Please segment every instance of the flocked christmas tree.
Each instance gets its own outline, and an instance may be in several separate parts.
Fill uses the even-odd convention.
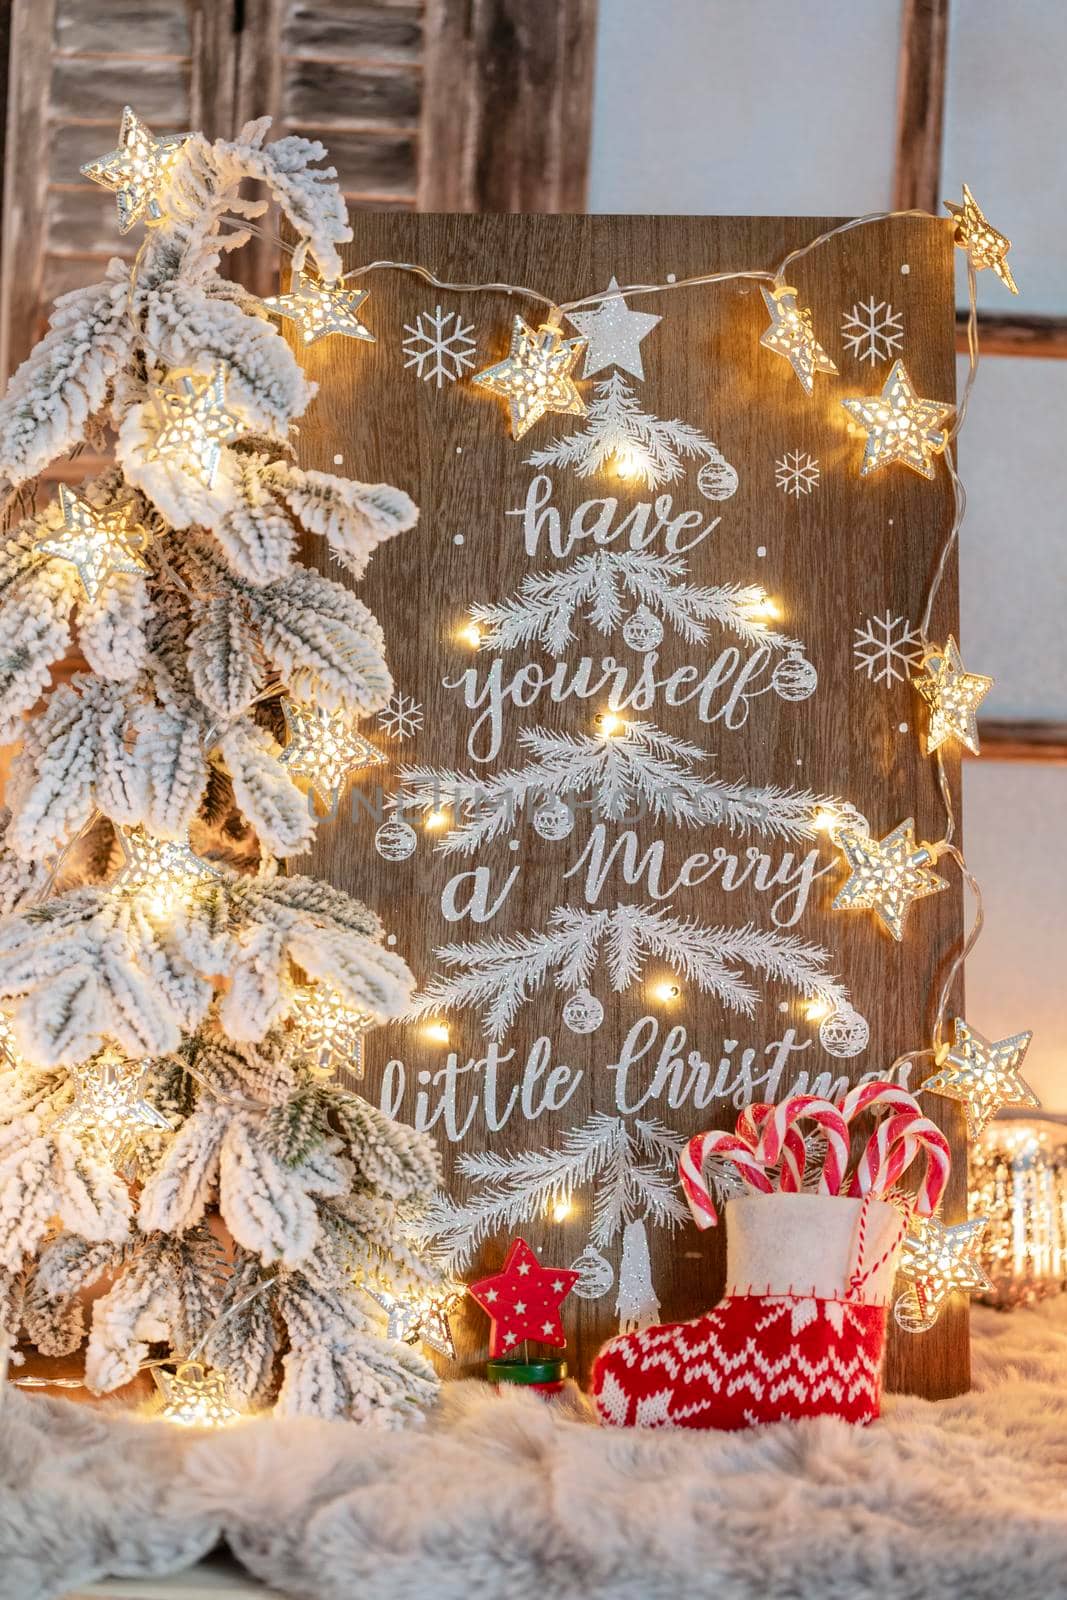
[[[437,1293],[436,1275],[410,1242],[439,1177],[434,1147],[339,1084],[329,1067],[349,1059],[361,1029],[405,1009],[412,978],[372,911],[325,884],[283,871],[284,860],[307,850],[315,824],[304,781],[322,757],[334,780],[360,761],[352,723],[384,706],[393,690],[377,621],[351,591],[293,559],[302,536],[323,536],[337,561],[358,578],[377,544],[413,525],[417,511],[402,492],[296,467],[289,432],[315,392],[264,305],[218,271],[264,204],[240,197],[242,180],[259,179],[294,227],[313,314],[352,334],[356,297],[336,286],[347,216],[322,146],[295,137],[265,144],[267,121],[247,125],[236,141],[158,140],[127,112],[118,149],[87,172],[118,192],[120,224],[150,223],[134,265],[113,261],[103,282],[62,297],[44,338],[13,378],[0,408],[0,464],[8,508],[0,566],[0,740],[13,744],[0,851],[0,1000],[5,1062],[0,1074],[0,1336],[53,1356],[85,1349],[86,1384],[112,1391],[152,1362],[195,1362],[180,1374],[179,1416],[201,1373],[239,1405],[390,1421],[433,1396],[434,1373],[417,1350],[384,1336],[380,1309]],[[36,483],[45,466],[87,441],[112,448],[116,465],[48,504]],[[84,1292],[100,1280],[88,1327]]]

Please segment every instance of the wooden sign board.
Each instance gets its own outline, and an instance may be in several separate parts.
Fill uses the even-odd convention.
[[[723,1230],[699,1236],[683,1211],[674,1165],[682,1140],[710,1126],[732,1127],[741,1104],[878,1076],[903,1051],[927,1043],[937,980],[962,930],[958,887],[916,905],[903,944],[893,943],[870,914],[830,909],[844,874],[831,844],[805,834],[817,796],[850,802],[879,836],[911,816],[921,839],[941,836],[933,766],[920,757],[909,671],[924,593],[950,514],[948,484],[897,468],[860,480],[863,440],[850,435],[842,397],[876,393],[898,354],[924,396],[955,395],[951,225],[910,219],[853,230],[798,263],[795,281],[840,375],[820,377],[810,399],[785,362],[758,344],[768,319],[758,285],[743,282],[641,297],[631,308],[662,318],[639,342],[641,375],[611,363],[580,380],[587,416],[547,416],[515,443],[503,404],[470,377],[507,354],[515,313],[537,326],[545,309],[521,295],[448,293],[404,272],[374,271],[362,313],[377,343],[332,339],[302,354],[321,389],[301,438],[302,464],[403,486],[422,508],[418,528],[377,552],[359,591],[383,624],[398,697],[367,733],[387,758],[320,832],[311,868],[376,908],[420,979],[423,1014],[369,1036],[365,1091],[401,1118],[432,1128],[444,1151],[450,1200],[444,1217],[467,1278],[492,1270],[520,1232],[548,1262],[583,1273],[566,1308],[572,1363],[584,1378],[598,1345],[619,1327],[698,1314],[722,1291]],[[346,263],[422,262],[445,280],[523,284],[562,301],[620,284],[774,264],[829,225],[821,219],[359,215]],[[967,1385],[966,1309],[954,1307],[933,1333],[892,1343],[889,1381],[933,1396]],[[946,1217],[962,1215],[966,1172],[961,1120],[949,1101],[928,1100],[958,1156]],[[472,1306],[458,1321],[462,1369],[485,1355],[486,1319]],[[810,1017],[812,984],[838,994],[836,1023],[824,1030]],[[778,606],[768,639],[740,589],[763,588]],[[954,574],[941,591],[934,635],[957,627]],[[600,459],[618,426],[640,443],[636,459]],[[408,797],[402,815],[371,816],[380,771],[387,795]],[[463,635],[479,617],[480,649]]]

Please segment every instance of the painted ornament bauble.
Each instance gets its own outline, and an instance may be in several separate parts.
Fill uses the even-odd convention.
[[[604,1019],[604,1006],[588,989],[583,988],[574,993],[567,1001],[562,1010],[562,1018],[567,1028],[575,1034],[589,1034],[595,1032],[601,1025]]]
[[[624,624],[622,631],[623,639],[633,649],[640,652],[647,652],[656,648],[661,644],[664,634],[663,624],[647,606],[640,605]]]
[[[827,1015],[820,1023],[819,1036],[823,1049],[832,1056],[842,1058],[852,1057],[861,1053],[869,1043],[870,1032],[867,1020],[858,1012],[850,1008],[838,1008]]]
[[[715,456],[708,459],[699,469],[696,480],[698,489],[705,498],[714,501],[722,501],[728,499],[736,492],[738,485],[738,475],[736,469],[721,456]]]
[[[376,850],[387,861],[400,861],[409,858],[417,847],[418,837],[414,829],[402,819],[394,817],[383,823],[376,832],[374,841]]]
[[[555,842],[565,839],[572,833],[575,823],[574,814],[566,802],[558,796],[552,796],[540,805],[533,813],[532,824],[534,830],[542,839]]]
[[[579,1275],[572,1292],[581,1299],[596,1300],[609,1292],[614,1283],[614,1274],[611,1264],[592,1244],[588,1244],[571,1265],[571,1270],[576,1271]]]
[[[818,674],[816,669],[799,650],[790,650],[785,657],[778,662],[772,673],[772,687],[782,700],[797,702],[807,699],[815,692],[818,684]]]

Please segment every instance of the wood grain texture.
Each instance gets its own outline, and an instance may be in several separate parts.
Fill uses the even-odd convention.
[[[0,382],[18,365],[35,339],[39,320],[45,232],[44,205],[44,169],[40,154],[46,147],[48,132],[48,92],[51,64],[51,39],[54,16],[54,0],[15,0],[12,9],[4,179],[2,255],[0,259]]]
[[[1045,359],[1067,359],[1067,318],[1058,316],[1011,314],[998,315],[980,314],[978,320],[979,344],[982,356],[1018,356]],[[957,348],[962,354],[967,352],[967,313],[959,312],[957,319]]]
[[[1067,723],[1050,720],[1012,720],[980,719],[978,725],[982,756],[990,760],[1057,763],[1067,762]]]
[[[798,267],[799,288],[844,375],[823,381],[809,403],[785,363],[757,347],[767,317],[756,290],[740,286],[651,297],[644,305],[665,317],[645,343],[644,409],[701,426],[742,474],[738,495],[718,505],[701,500],[690,475],[667,487],[676,508],[723,515],[720,527],[692,558],[692,581],[762,582],[786,607],[785,628],[805,641],[822,686],[802,705],[756,696],[743,727],[700,722],[694,708],[656,706],[648,718],[712,753],[708,765],[723,777],[810,787],[852,799],[880,834],[910,814],[923,838],[938,838],[941,819],[932,769],[896,723],[916,713],[906,684],[888,697],[854,670],[852,628],[872,613],[917,617],[949,514],[947,487],[900,470],[859,481],[860,447],[844,427],[841,396],[874,391],[882,376],[849,361],[834,341],[840,306],[871,289],[904,309],[908,364],[923,395],[954,395],[951,224],[885,223],[838,240]],[[445,682],[472,665],[454,636],[470,605],[512,595],[526,572],[555,564],[546,552],[527,565],[515,517],[533,474],[522,458],[580,422],[549,417],[515,445],[499,402],[464,382],[438,389],[403,367],[404,326],[438,301],[476,326],[480,367],[505,353],[514,303],[504,296],[453,296],[398,273],[372,277],[364,317],[379,339],[373,346],[338,340],[301,353],[321,391],[301,431],[302,463],[401,485],[422,508],[418,528],[377,552],[359,592],[383,623],[396,683],[425,707],[423,731],[403,744],[370,725],[393,774],[402,762],[468,770],[472,714]],[[615,1113],[613,1063],[628,1028],[645,1014],[685,1026],[689,1049],[715,1064],[797,1032],[792,1068],[852,1077],[876,1070],[928,1039],[935,985],[961,935],[959,886],[917,906],[905,944],[894,945],[867,914],[831,913],[828,903],[842,875],[835,866],[817,884],[796,932],[829,947],[835,970],[871,1023],[870,1049],[851,1062],[824,1055],[793,991],[758,979],[761,1003],[753,1019],[734,1016],[689,988],[669,1018],[650,1004],[645,984],[614,997],[600,972],[591,984],[608,1009],[601,1031],[579,1038],[560,1025],[561,994],[550,983],[523,1009],[505,1044],[516,1051],[499,1070],[499,1105],[516,1091],[528,1051],[538,1038],[581,1079],[564,1111],[486,1129],[485,1045],[477,1018],[453,1012],[449,1047],[429,1042],[413,1023],[379,1030],[369,1039],[367,1093],[378,1099],[389,1061],[405,1064],[400,1114],[411,1118],[420,1088],[435,1099],[451,1066],[463,1115],[477,1102],[470,1129],[443,1144],[450,1170],[462,1152],[545,1148],[597,1110]],[[820,219],[360,216],[346,265],[382,258],[424,262],[448,277],[523,281],[561,299],[596,292],[615,272],[622,283],[773,263],[825,226]],[[561,878],[588,837],[589,818],[562,844],[546,843],[523,825],[477,859],[491,865],[495,893],[514,864],[521,870],[504,908],[489,924],[445,923],[438,908],[447,879],[474,862],[435,854],[427,837],[408,861],[387,864],[373,849],[374,819],[360,807],[322,829],[308,869],[367,899],[383,916],[422,982],[440,969],[435,946],[540,928],[554,905],[583,903],[579,884]],[[688,1316],[711,1304],[722,1286],[723,1238],[686,1228],[672,1238],[653,1229],[655,1279],[664,1317]],[[893,1341],[889,1368],[894,1385],[940,1396],[968,1386],[967,1308],[960,1307],[923,1340]],[[520,726],[587,734],[604,698],[541,699],[532,708],[508,710],[499,768],[517,762]],[[716,886],[678,891],[672,911],[707,922],[770,924],[767,900],[749,885],[728,896]],[[559,1226],[540,1216],[522,1229],[549,1262],[567,1266],[583,1247],[590,1221],[588,1192],[578,1191],[572,1218]],[[569,1301],[568,1324],[581,1373],[614,1323],[614,1292],[599,1301]],[[584,481],[561,469],[551,472],[563,517],[592,495],[619,495],[621,511],[647,496],[604,475]],[[823,481],[810,499],[785,498],[775,486],[775,458],[799,446],[820,459]],[[946,1215],[958,1219],[966,1202],[961,1118],[951,1101],[930,1097],[928,1110],[948,1132],[959,1157]],[[683,1133],[734,1122],[733,1106],[671,1108],[661,1099],[644,1108]],[[657,674],[695,660],[703,671],[731,641],[714,631],[706,647],[686,647],[668,632]],[[666,839],[667,876],[691,850],[748,846],[713,828],[695,838],[673,828]],[[640,657],[579,621],[572,657],[614,655],[634,670]],[[485,1356],[486,1321],[473,1311],[460,1330],[462,1371]],[[599,904],[648,902],[649,895],[612,874]],[[939,598],[935,634],[957,625],[954,572]],[[497,1237],[479,1253],[476,1269],[499,1264],[507,1240]],[[504,656],[506,673],[527,659],[553,664],[537,647]],[[647,818],[636,828],[643,845],[657,832]]]
[[[590,140],[596,0],[546,0],[534,7],[522,0],[426,0],[424,79],[418,205],[422,211],[480,212],[572,212],[584,208]]]
[[[903,0],[898,71],[897,127],[892,209],[920,209],[936,213],[939,208],[949,20],[949,0]]]

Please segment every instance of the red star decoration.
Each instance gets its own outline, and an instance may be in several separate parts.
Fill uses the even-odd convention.
[[[580,1275],[572,1270],[542,1267],[527,1242],[520,1238],[513,1242],[500,1272],[468,1286],[468,1292],[489,1316],[491,1324],[489,1354],[492,1360],[511,1354],[526,1339],[557,1347],[565,1346],[566,1340],[560,1316],[560,1305]]]

